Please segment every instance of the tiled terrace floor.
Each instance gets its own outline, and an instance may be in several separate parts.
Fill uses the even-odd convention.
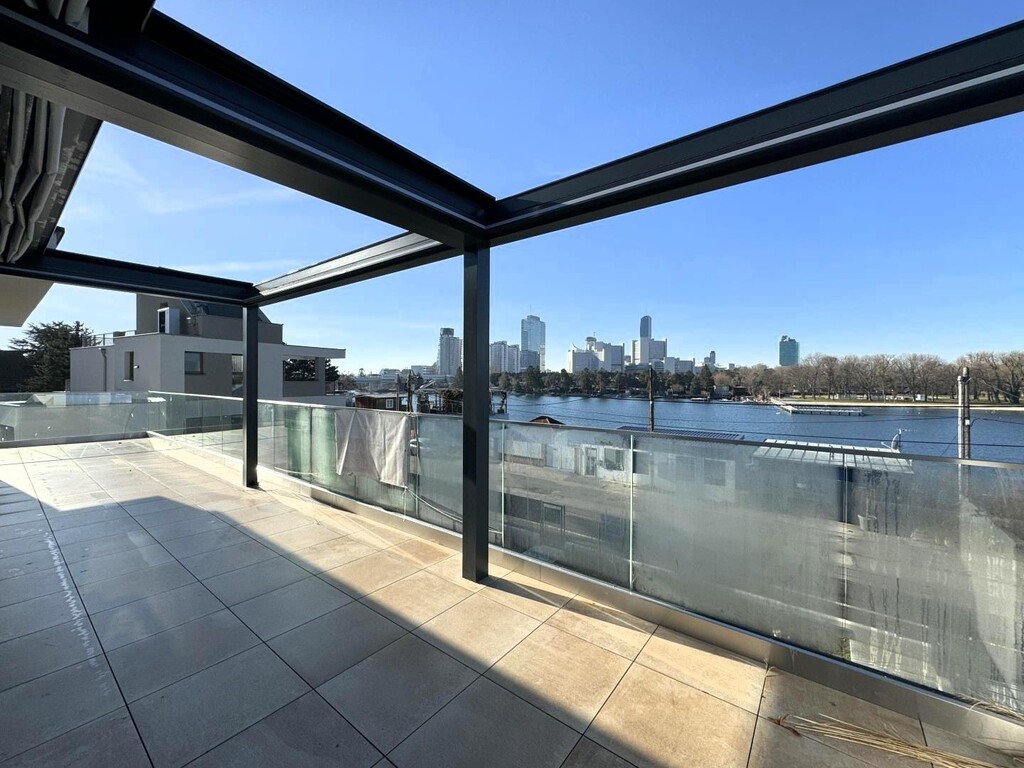
[[[598,768],[633,765],[843,767],[922,765],[846,744],[795,736],[766,719],[786,713],[833,716],[1010,765],[1006,758],[840,693],[726,654],[667,630],[512,573],[480,586],[460,579],[458,558],[451,550],[288,493],[244,490],[224,478],[221,466],[203,471],[143,440],[0,451],[0,761],[1,765],[154,766],[565,766]]]

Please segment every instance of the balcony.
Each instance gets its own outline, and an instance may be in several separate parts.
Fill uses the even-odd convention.
[[[497,422],[492,427],[491,577],[480,584],[462,579],[458,540],[460,421],[451,417],[381,414],[385,419],[407,419],[408,479],[404,489],[336,468],[339,409],[261,402],[259,443],[262,490],[237,486],[240,400],[148,393],[124,432],[152,437],[81,443],[20,441],[0,450],[0,758],[12,765],[434,765],[916,765],[888,752],[805,731],[800,737],[771,719],[788,715],[823,722],[830,717],[917,745],[1008,766],[1024,735],[1012,716],[965,714],[955,736],[927,705],[912,717],[896,683],[887,708],[836,690],[831,667],[787,665],[764,638],[966,698],[1003,702],[1008,715],[1019,700],[1020,650],[996,619],[1014,617],[1017,562],[1011,519],[978,509],[1010,491],[1011,471],[972,467],[972,491],[939,508],[960,473],[958,464],[890,458],[880,477],[855,469],[856,455],[807,462],[746,445]],[[57,424],[75,407],[93,409],[92,427],[107,436],[124,415],[111,403],[107,423],[99,424],[100,405],[46,407]],[[876,487],[888,487],[890,507],[872,506]]]

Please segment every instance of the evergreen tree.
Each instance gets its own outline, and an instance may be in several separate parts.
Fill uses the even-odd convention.
[[[97,336],[81,322],[70,324],[60,321],[50,323],[30,324],[24,338],[12,340],[9,346],[15,350],[21,351],[32,367],[32,374],[25,383],[28,389],[38,392],[65,391],[70,375],[70,349],[97,344]]]

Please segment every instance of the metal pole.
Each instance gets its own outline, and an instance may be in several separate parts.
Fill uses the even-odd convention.
[[[633,591],[635,582],[634,569],[634,494],[636,455],[635,436],[630,434],[630,486],[628,530],[629,550],[629,555],[628,590]],[[652,463],[653,461],[653,450],[652,452]]]
[[[971,424],[969,390],[970,374],[970,368],[965,366],[957,377],[958,387],[958,457],[962,459],[971,459]]]
[[[243,381],[242,385],[243,403],[243,482],[246,487],[256,487],[258,483],[257,465],[258,458],[258,330],[259,308],[254,306],[244,306],[243,311]]]
[[[653,432],[655,431],[654,400],[654,376],[655,372],[652,363],[649,367],[649,431]]]
[[[476,582],[482,581],[488,575],[488,518],[489,490],[488,445],[490,401],[488,354],[490,294],[490,264],[488,243],[474,243],[464,249],[464,325],[463,466],[463,577]]]
[[[969,391],[970,379],[970,367],[964,366],[957,378],[958,388],[958,457],[963,460],[971,459],[971,424]],[[970,468],[961,464],[958,468],[958,475],[959,491],[962,499],[969,492]]]

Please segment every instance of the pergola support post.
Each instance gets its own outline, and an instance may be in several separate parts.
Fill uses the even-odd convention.
[[[489,467],[488,460],[490,401],[488,351],[490,296],[490,243],[475,243],[464,248],[464,347],[463,444],[463,577],[477,583],[488,576]]]
[[[243,309],[243,373],[242,396],[243,450],[243,484],[249,488],[258,486],[258,375],[259,366],[258,355],[259,307],[246,305]]]

